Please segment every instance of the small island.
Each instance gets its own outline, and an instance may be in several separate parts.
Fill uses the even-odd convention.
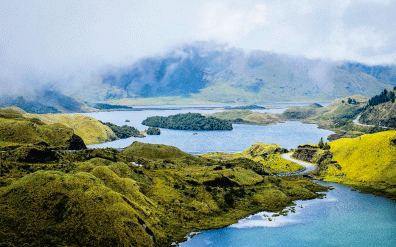
[[[146,132],[147,135],[160,135],[161,132],[159,131],[161,130],[155,127],[149,127]]]
[[[185,130],[233,130],[231,121],[226,120],[222,120],[214,117],[206,117],[198,113],[187,113],[185,114],[181,114],[173,115],[166,117],[159,116],[149,117],[142,122],[142,124],[147,126],[154,127],[170,129]]]
[[[111,129],[115,134],[118,138],[123,139],[131,137],[145,137],[137,129],[131,126],[126,125],[120,126],[113,124],[109,122],[102,122],[100,121],[102,124],[107,126],[111,128]]]
[[[241,106],[227,106],[223,108],[226,110],[244,110],[261,109],[266,109],[265,107],[256,105],[243,105]]]

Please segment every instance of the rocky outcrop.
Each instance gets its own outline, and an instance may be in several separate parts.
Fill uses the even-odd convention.
[[[70,138],[70,139],[66,141],[66,149],[69,150],[80,150],[87,149],[87,148],[82,138],[79,136],[75,134],[73,134]]]
[[[302,145],[298,146],[298,149],[294,152],[293,157],[300,160],[312,163],[316,163],[320,165],[326,161],[331,161],[331,160],[333,156],[331,152],[327,150],[323,150],[318,147],[319,146],[307,144],[306,145]]]

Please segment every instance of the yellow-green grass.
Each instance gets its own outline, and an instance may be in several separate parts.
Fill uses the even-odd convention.
[[[279,115],[268,113],[260,113],[254,112],[254,113],[247,116],[243,119],[249,122],[259,125],[265,125],[276,124],[284,121],[278,116]]]
[[[313,192],[323,191],[323,187],[298,178],[280,178],[260,176],[251,170],[240,167],[227,168],[217,161],[191,156],[172,147],[157,146],[150,144],[135,143],[126,153],[113,150],[87,150],[76,152],[58,152],[61,158],[59,162],[36,164],[10,162],[0,159],[0,219],[7,224],[0,224],[0,244],[9,243],[18,246],[22,245],[31,246],[56,245],[73,246],[102,246],[111,245],[134,246],[166,246],[177,240],[181,240],[190,231],[222,227],[234,223],[240,218],[259,211],[266,210],[278,211],[291,204],[292,200],[312,198]],[[139,152],[145,148],[160,151],[152,158]],[[145,163],[144,167],[138,167],[130,163],[130,159]],[[79,161],[83,157],[93,157],[108,157],[108,159],[96,158]],[[150,239],[150,235],[154,236],[154,244]],[[108,155],[108,151],[115,155]]]
[[[173,146],[169,146],[161,144],[148,144],[135,141],[129,146],[121,152],[125,155],[132,157],[136,157],[152,159],[159,159],[182,158],[187,156],[192,157],[192,155],[190,155]]]
[[[109,127],[102,124],[97,120],[91,117],[85,115],[79,114],[74,114],[73,116],[65,114],[61,115],[47,114],[43,115],[33,114],[24,114],[25,117],[30,118],[37,118],[47,124],[60,123],[64,125],[73,129],[75,133],[81,137],[86,145],[106,142],[111,141],[117,139],[117,138],[113,131]]]
[[[342,169],[338,170],[335,166],[329,166],[325,176],[326,179],[342,178],[341,181],[348,181],[356,183],[364,183],[376,185],[382,184],[386,186],[396,186],[396,147],[392,140],[396,135],[396,131],[387,131],[379,133],[364,135],[360,137],[352,139],[340,139],[330,143],[331,148],[330,150],[333,154],[333,160],[336,161],[341,165]]]
[[[260,163],[264,166],[273,169],[277,173],[286,173],[295,172],[304,169],[301,165],[295,163],[281,158],[279,153],[284,150],[277,144],[272,144],[256,143],[251,146],[241,153],[222,153],[218,152],[201,155],[203,157],[220,160],[231,160],[239,158],[246,158]]]
[[[269,113],[260,113],[248,110],[231,110],[227,111],[219,112],[211,114],[205,114],[208,116],[212,116],[220,119],[229,120],[234,120],[238,118],[239,118],[251,124],[260,125],[266,125],[279,123],[283,121],[278,115]]]
[[[109,244],[119,246],[153,246],[153,243],[142,225],[144,223],[157,238],[161,238],[162,234],[158,229],[158,220],[155,215],[155,208],[145,196],[139,192],[138,187],[133,180],[120,178],[107,167],[99,166],[90,173],[67,174],[53,171],[39,171],[29,175],[14,183],[1,192],[0,197],[2,228],[0,235],[2,239],[17,245],[29,243],[28,246],[60,245],[77,246],[109,246]]]
[[[61,124],[43,124],[41,123],[37,124],[37,121],[31,121],[28,119],[10,119],[0,118],[0,141],[2,146],[15,146],[15,144],[23,145],[41,143],[39,142],[44,142],[48,144],[52,147],[62,147],[66,146],[66,142],[71,138],[74,133],[72,129],[65,126]]]
[[[253,114],[253,112],[249,110],[227,110],[229,111],[218,112],[210,114],[204,114],[207,116],[212,116],[220,119],[227,120],[232,120],[237,118],[241,118],[242,119],[251,114]]]

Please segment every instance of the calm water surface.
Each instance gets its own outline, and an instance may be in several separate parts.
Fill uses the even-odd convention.
[[[291,213],[287,216],[272,217],[272,212],[261,212],[228,227],[216,230],[206,231],[179,245],[183,247],[193,247],[214,246],[218,247],[271,246],[287,247],[296,246],[313,246],[317,247],[340,246],[368,246],[373,247],[396,246],[396,202],[387,199],[353,191],[348,187],[340,184],[319,182],[324,185],[332,185],[335,189],[327,193],[326,198],[306,201],[296,201],[295,213]],[[267,216],[274,221],[269,221]]]
[[[217,246],[280,246],[284,247],[295,246],[396,246],[396,203],[387,199],[353,191],[347,186],[331,183],[318,182],[322,184],[333,186],[335,189],[327,193],[326,198],[307,201],[296,201],[295,213],[291,213],[287,216],[271,217],[273,213],[269,212],[262,212],[242,220],[238,223],[222,229],[206,231],[179,245],[184,247]],[[175,146],[186,152],[194,153],[223,152],[240,152],[251,146],[254,142],[276,143],[285,148],[296,148],[298,144],[311,143],[317,143],[322,136],[325,140],[333,132],[317,128],[316,125],[290,121],[281,124],[266,126],[240,125],[234,124],[232,131],[182,131],[161,129],[161,136],[148,136],[144,138],[131,138],[90,146],[91,148],[98,147],[108,147],[123,148],[137,140],[142,142],[163,144]],[[184,110],[167,110],[103,112],[86,114],[102,121],[109,122],[119,125],[129,124],[141,130],[148,129],[140,123],[149,116],[165,116],[189,112],[212,113],[218,110],[211,110],[182,109]],[[285,109],[267,109],[260,112],[281,112]],[[267,215],[274,220],[269,222]],[[129,122],[125,122],[128,118]]]
[[[292,121],[278,124],[265,126],[233,124],[233,130],[229,131],[188,131],[161,129],[161,135],[157,136],[147,136],[144,138],[131,138],[100,144],[90,145],[89,148],[100,148],[104,147],[123,148],[128,146],[135,141],[150,143],[163,144],[175,146],[186,152],[197,154],[212,152],[241,152],[256,142],[271,143],[275,143],[285,148],[296,148],[299,144],[310,143],[318,143],[321,137],[325,139],[334,132],[328,130],[320,129],[314,124],[304,124],[300,122]],[[189,112],[206,113],[213,113],[220,110],[208,110],[185,109],[181,110],[172,110],[124,111],[89,113],[86,114],[102,121],[122,125],[126,124],[135,127],[140,130],[144,130],[149,127],[140,124],[143,120],[150,116],[166,116]],[[279,111],[284,109],[268,109],[259,111]],[[128,120],[131,122],[124,122]]]

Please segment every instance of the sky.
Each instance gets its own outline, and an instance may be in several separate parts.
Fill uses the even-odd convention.
[[[140,1],[122,0],[0,0],[0,75],[1,91],[30,90],[30,86],[22,82],[27,81],[38,83],[54,80],[65,80],[72,77],[78,81],[91,80],[91,72],[107,66],[122,66],[142,57],[164,53],[175,46],[196,41],[214,41],[249,50],[263,50],[277,53],[339,61],[349,60],[369,64],[396,64],[396,0],[333,0],[329,1],[305,0],[261,0],[229,1],[193,0],[189,1],[175,0]]]

